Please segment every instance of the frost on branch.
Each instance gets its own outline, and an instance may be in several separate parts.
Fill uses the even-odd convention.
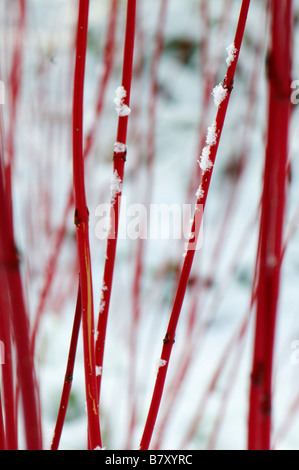
[[[117,114],[121,117],[127,116],[129,115],[131,111],[129,107],[123,102],[125,97],[126,97],[126,91],[123,86],[119,86],[116,90],[116,96],[114,100],[114,102]]]
[[[167,362],[166,360],[160,359],[159,359],[157,363],[157,371],[162,367],[166,366]]]
[[[204,191],[201,185],[200,185],[196,193],[196,198],[199,199],[203,198],[204,194]]]
[[[206,143],[211,146],[216,145],[217,139],[216,122],[214,122],[211,127],[208,127],[208,130],[206,139]]]
[[[209,146],[205,146],[203,150],[199,161],[199,165],[203,172],[205,172],[211,169],[213,165],[212,161],[210,159],[210,148]]]
[[[111,179],[111,194],[112,202],[116,202],[115,201],[117,194],[121,192],[122,188],[122,183],[121,179],[118,174],[117,170],[115,170]]]
[[[120,153],[122,154],[126,152],[126,145],[120,142],[115,142],[114,147],[114,152],[116,153]]]
[[[215,104],[218,108],[220,105],[226,97],[228,92],[228,90],[224,88],[223,87],[222,83],[220,83],[214,88],[212,93],[214,98],[214,100]]]
[[[226,49],[226,50],[228,54],[227,59],[226,57],[226,62],[229,67],[236,58],[237,52],[238,51],[234,43],[231,43]]]
[[[104,291],[105,291],[109,288],[104,284],[103,284],[101,293],[100,302],[99,312],[100,314],[103,313],[105,306],[104,295]]]

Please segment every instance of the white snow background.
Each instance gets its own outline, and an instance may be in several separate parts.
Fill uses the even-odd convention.
[[[179,449],[198,404],[231,336],[248,310],[257,245],[258,227],[257,208],[261,194],[267,121],[265,68],[266,46],[268,39],[264,10],[266,2],[252,2],[227,116],[216,160],[204,218],[203,246],[196,254],[191,275],[194,282],[199,279],[199,286],[188,288],[178,327],[156,430],[163,415],[169,396],[168,386],[178,370],[187,343],[185,334],[193,289],[200,288],[196,325],[206,318],[208,327],[196,343],[191,365],[174,406],[160,449]],[[61,222],[72,175],[71,123],[74,49],[73,44],[77,0],[28,0],[23,59],[22,84],[15,135],[16,155],[14,178],[15,227],[22,258],[28,309],[33,324],[48,258],[53,248],[55,231]],[[158,71],[158,93],[155,138],[154,184],[152,188],[151,204],[194,204],[196,199],[185,200],[190,176],[197,170],[199,156],[198,127],[200,120],[212,126],[216,113],[212,91],[223,79],[226,71],[227,47],[232,44],[239,14],[240,0],[234,0],[225,28],[219,38],[219,19],[223,8],[230,1],[210,0],[211,22],[209,64],[203,64],[200,49],[204,32],[200,15],[199,0],[169,0],[165,30],[164,47]],[[180,240],[146,240],[145,267],[142,280],[141,315],[137,338],[136,376],[135,380],[137,413],[133,448],[138,448],[150,403],[163,340],[171,311],[176,272],[183,262],[184,245]],[[107,449],[124,449],[129,422],[128,376],[130,367],[129,336],[132,314],[132,286],[137,240],[120,239],[118,244],[103,370],[101,417],[103,444]],[[36,349],[36,368],[40,387],[44,445],[50,447],[62,389],[76,299],[77,276],[75,227],[71,213],[55,280],[48,297],[39,330]],[[160,0],[138,0],[137,20],[139,36],[136,41],[123,192],[127,205],[145,201],[148,117],[149,73],[153,52]],[[121,0],[113,71],[105,97],[105,105],[97,127],[96,141],[86,163],[86,188],[90,219],[90,236],[94,290],[95,320],[99,309],[106,244],[95,236],[98,204],[109,203],[112,162],[117,126],[114,98],[121,81],[126,2]],[[251,320],[244,347],[223,366],[223,374],[211,396],[193,439],[188,445],[188,449],[206,449],[228,382],[230,393],[215,445],[216,449],[246,449],[248,397],[254,324]],[[273,437],[278,430],[299,390],[298,365],[291,362],[291,342],[299,339],[298,305],[299,257],[299,233],[295,231],[288,245],[283,265],[276,341],[273,414]],[[103,70],[103,52],[110,0],[91,0],[84,109],[84,125],[87,132],[94,120],[96,89]],[[61,440],[60,449],[86,449],[86,416],[82,340],[80,335],[68,413]],[[231,192],[235,184],[234,171],[244,148],[243,136],[250,97],[250,82],[254,66],[259,70],[255,86],[257,97],[253,117],[247,125],[246,147],[248,159],[215,263],[211,262]],[[7,91],[9,87],[8,74],[14,37],[17,33],[17,12],[8,0],[0,3],[0,68]],[[287,205],[286,231],[298,209],[298,111],[294,105],[291,128],[290,153],[292,160],[292,176]],[[202,90],[205,70],[212,70],[219,58],[220,67],[211,89],[209,116],[202,114]],[[299,417],[297,413],[283,438],[277,440],[276,449],[298,449]],[[8,99],[3,108],[4,124],[8,128],[10,103]],[[299,78],[297,58],[294,53],[294,79]],[[298,45],[298,22],[295,22],[294,51]],[[294,15],[298,18],[299,6],[296,0]],[[261,52],[256,61],[256,51],[262,44]],[[142,66],[139,76],[135,70],[141,62]],[[122,210],[122,224],[128,222]]]

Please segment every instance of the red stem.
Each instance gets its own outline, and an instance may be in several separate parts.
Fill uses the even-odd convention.
[[[199,352],[197,347],[202,347],[218,305],[223,296],[228,284],[239,265],[241,253],[243,252],[249,237],[257,215],[254,215],[254,219],[251,218],[244,228],[243,235],[237,245],[227,269],[223,276],[224,282],[218,285],[214,293],[211,305],[207,309],[208,311],[204,318],[196,318],[200,323],[194,326],[195,318],[192,323],[188,325],[187,333],[185,335],[187,338],[187,342],[180,360],[178,368],[168,388],[167,395],[167,402],[164,408],[164,415],[159,425],[156,435],[155,448],[159,448],[161,442],[173,409],[174,404],[179,394],[180,389],[184,383],[185,377],[192,363],[192,357],[198,357]],[[203,397],[197,408],[198,410],[194,415],[188,436],[191,439],[197,428],[208,397]],[[195,296],[199,297],[200,279],[194,287],[194,299],[191,306],[190,319],[196,314],[196,310],[192,312],[192,309],[196,309],[198,300]],[[226,353],[221,353],[221,363],[218,368],[223,369],[226,362]],[[227,354],[231,353],[231,344],[228,348]],[[206,395],[210,393],[210,387],[207,387]],[[221,373],[216,371],[215,378]],[[188,442],[184,441],[182,449]],[[202,306],[200,310],[206,310]]]
[[[72,333],[69,352],[64,384],[59,408],[57,419],[52,442],[51,450],[56,450],[58,449],[61,436],[66,414],[72,385],[73,375],[76,353],[81,321],[82,312],[81,299],[81,288],[79,282],[78,289],[77,300]]]
[[[285,206],[286,186],[286,170],[288,154],[288,140],[290,113],[290,104],[289,89],[291,81],[291,51],[292,29],[292,0],[281,1],[277,0],[272,0],[270,7],[272,18],[272,40],[268,64],[269,95],[268,122],[268,130],[265,160],[264,182],[260,228],[260,243],[259,272],[255,338],[251,380],[248,431],[248,448],[255,450],[270,450],[271,420],[271,401],[272,369],[274,341],[280,278],[280,262],[282,250],[282,238]]]
[[[149,447],[161,401],[170,357],[175,337],[175,333],[183,302],[195,253],[194,245],[196,247],[198,239],[202,216],[200,209],[202,207],[204,211],[208,191],[212,174],[212,168],[203,172],[201,187],[202,191],[197,200],[191,231],[193,235],[189,241],[183,265],[176,295],[166,334],[164,338],[161,356],[161,363],[163,366],[159,367],[157,375],[151,403],[146,422],[140,445],[140,450],[147,450]],[[236,56],[229,66],[222,86],[224,89],[231,90],[235,73],[238,57],[242,41],[250,2],[250,0],[243,0],[242,4],[234,43],[237,51]],[[211,147],[210,152],[210,159],[213,165],[214,165],[220,138],[223,127],[230,95],[227,91],[226,97],[218,108],[216,119],[216,127],[217,139],[216,144]]]
[[[11,103],[12,103],[7,140],[8,161],[3,173],[5,177],[5,181],[1,178],[1,198],[3,209],[2,221],[6,232],[2,231],[2,252],[1,256],[3,263],[1,277],[5,282],[1,284],[3,289],[2,294],[6,299],[5,315],[2,322],[3,332],[5,336],[5,345],[6,361],[3,373],[3,383],[5,402],[6,440],[8,449],[16,449],[18,445],[17,440],[17,399],[14,389],[11,343],[10,320],[13,326],[16,345],[17,361],[17,378],[20,386],[23,402],[26,442],[28,449],[38,449],[42,448],[40,416],[38,412],[37,395],[37,387],[32,356],[29,349],[29,328],[23,293],[18,254],[14,244],[12,194],[11,182],[14,159],[14,134],[17,116],[17,107],[21,86],[21,72],[23,45],[22,38],[25,22],[26,4],[25,0],[21,0],[19,6],[18,33],[14,48],[10,77]],[[3,162],[3,156],[1,151],[1,166]],[[10,313],[11,318],[7,317]]]
[[[97,367],[100,372],[97,376],[97,393],[100,398],[100,394],[105,342],[109,308],[112,286],[117,243],[118,233],[119,215],[122,191],[120,190],[111,198],[111,207],[110,218],[112,228],[108,236],[106,252],[106,259],[104,268],[102,294],[101,301],[104,309],[99,313],[97,329],[96,349],[95,350]],[[129,107],[132,76],[135,32],[136,0],[128,0],[127,5],[127,15],[123,62],[122,86],[127,93],[123,100],[123,104]],[[126,151],[114,152],[113,165],[113,175],[116,171],[120,182],[120,187],[122,186],[124,174],[124,167],[126,156]],[[118,122],[117,137],[116,141],[126,147],[128,119],[128,115],[123,116],[119,116]]]
[[[200,62],[202,66],[201,76],[205,77],[205,84],[200,83],[201,103],[201,115],[198,127],[198,146],[200,151],[205,144],[207,124],[208,124],[209,107],[211,92],[211,88],[217,79],[220,67],[221,55],[217,55],[216,59],[210,50],[212,46],[209,43],[210,39],[209,34],[209,29],[211,26],[211,19],[209,10],[211,3],[209,0],[202,0],[200,7],[200,14],[202,22],[202,38],[199,51],[200,57]],[[229,0],[223,3],[222,10],[219,21],[219,28],[217,32],[217,44],[222,42],[225,32],[232,7],[232,0]],[[198,180],[201,176],[200,168],[197,168],[196,171],[192,171],[188,187],[187,200],[193,200],[195,189],[198,185]]]
[[[5,430],[6,448],[10,450],[15,450],[18,448],[17,427],[17,422],[15,412],[15,404],[14,375],[12,359],[13,359],[12,348],[11,317],[12,316],[10,298],[6,275],[4,267],[0,265],[0,283],[1,287],[0,292],[0,338],[5,346],[5,362],[2,366],[3,398],[5,417]],[[3,144],[4,140],[3,121],[2,112],[0,118],[1,147],[0,148],[0,174],[4,159],[3,157],[4,153]],[[8,191],[6,187],[6,194]]]
[[[240,148],[240,159],[238,165],[238,178],[234,183],[228,201],[221,226],[217,238],[217,242],[213,251],[208,267],[209,270],[206,276],[208,282],[214,278],[216,267],[221,251],[222,245],[224,242],[226,229],[228,230],[233,207],[237,199],[237,193],[241,186],[243,181],[242,177],[247,163],[249,153],[248,128],[252,118],[256,103],[256,85],[260,70],[260,59],[262,56],[260,48],[258,48],[255,55],[255,63],[258,64],[254,68],[251,80],[249,98],[249,104],[246,116],[244,129],[243,142]],[[181,374],[186,373],[191,363],[192,352],[194,349],[194,342],[198,344],[198,336],[200,333],[197,329],[192,328],[193,334],[192,341],[188,340],[188,346],[184,350],[184,356],[180,362],[179,369],[169,388],[171,391],[171,398],[167,398],[166,413],[159,427],[155,448],[159,445],[169,417],[171,413],[171,407],[172,397],[178,394],[180,387],[183,382]],[[210,318],[214,312],[225,287],[224,285],[219,294],[213,297],[215,300],[212,305]],[[235,261],[240,259],[240,253],[242,252],[245,240],[243,240],[236,252],[235,260],[232,267],[236,268]],[[192,307],[196,312],[198,301],[200,285],[194,291],[195,298]],[[252,226],[252,222],[250,219],[250,224],[245,231],[245,236],[249,234]],[[189,317],[189,322],[193,321],[193,315],[191,311]],[[231,268],[224,279],[229,280]],[[189,336],[189,326],[187,333]],[[207,322],[211,321],[208,318]],[[202,337],[203,331],[201,332]]]
[[[84,160],[89,156],[94,144],[97,129],[97,125],[103,109],[105,95],[107,90],[107,86],[111,75],[114,57],[113,53],[115,41],[115,35],[117,15],[119,6],[119,0],[112,0],[104,52],[104,73],[98,85],[97,98],[96,103],[95,118],[86,136],[85,140],[84,155],[83,153]],[[74,197],[72,186],[69,191],[62,222],[56,233],[54,247],[47,262],[43,286],[41,292],[32,334],[32,348],[34,352],[36,336],[38,331],[40,320],[42,316],[56,272],[59,256],[65,236],[67,227],[66,222],[74,203]]]
[[[0,294],[0,328],[1,334],[0,336],[1,340],[5,346],[5,362],[2,368],[3,394],[3,399],[5,414],[5,423],[6,445],[8,450],[17,450],[18,446],[17,431],[17,424],[15,414],[15,402],[14,377],[12,359],[13,356],[12,351],[11,324],[10,325],[11,309],[7,280],[4,273],[1,268],[0,273],[0,281],[1,285]]]
[[[5,229],[0,231],[0,263],[2,266],[3,273],[7,280],[7,295],[9,296],[11,307],[11,318],[16,349],[17,365],[17,376],[22,398],[27,450],[40,450],[42,447],[41,426],[40,417],[38,411],[37,387],[33,357],[30,350],[29,327],[29,323],[25,305],[20,267],[20,258],[14,240],[12,207],[10,204],[10,198],[6,196],[7,189],[4,182],[2,170],[2,161],[0,161],[0,199],[2,211],[2,222]]]
[[[79,259],[81,284],[82,318],[85,376],[88,428],[88,440],[90,449],[101,448],[101,440],[98,405],[96,390],[96,383],[94,349],[94,319],[92,278],[90,252],[88,226],[89,228],[89,215],[86,202],[84,175],[83,142],[83,109],[84,87],[88,24],[89,0],[80,0],[78,17],[76,55],[73,103],[73,177],[75,200],[75,223],[77,230],[77,243]]]

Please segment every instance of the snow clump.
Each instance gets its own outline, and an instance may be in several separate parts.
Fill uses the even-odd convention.
[[[204,195],[204,191],[201,185],[200,185],[196,193],[197,200],[198,199],[199,199],[203,197]]]
[[[226,58],[226,62],[229,67],[236,58],[237,52],[238,51],[234,43],[232,43],[226,48],[227,54],[228,52],[228,57]]]
[[[206,143],[211,146],[216,145],[217,139],[216,123],[215,120],[211,127],[208,127],[208,130],[206,139]]]
[[[117,194],[121,192],[122,188],[122,183],[121,179],[118,174],[117,170],[115,170],[111,179],[111,194],[112,202],[116,202],[115,201]]]
[[[203,150],[200,158],[199,165],[203,172],[205,172],[211,169],[213,165],[212,161],[210,159],[210,148],[209,146],[205,146]]]
[[[125,153],[126,151],[126,145],[120,142],[115,142],[114,147],[114,152],[117,153]]]
[[[221,106],[220,105],[226,97],[228,92],[227,89],[223,88],[222,82],[214,88],[212,93],[214,98],[214,102],[217,107]]]
[[[121,117],[127,116],[129,115],[131,111],[129,107],[123,102],[125,97],[126,97],[126,91],[123,86],[119,86],[116,90],[116,96],[114,100],[114,102],[117,114]]]

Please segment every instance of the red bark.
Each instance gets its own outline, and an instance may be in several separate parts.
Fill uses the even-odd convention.
[[[272,34],[272,41],[268,59],[269,102],[268,107],[268,128],[264,175],[264,181],[260,227],[259,242],[260,249],[258,263],[259,275],[258,280],[256,322],[254,349],[251,379],[248,431],[248,448],[255,450],[270,450],[272,392],[271,394],[273,356],[280,278],[280,272],[286,191],[286,172],[288,153],[288,139],[290,116],[290,99],[289,92],[291,80],[292,4],[292,0],[281,1],[277,0],[272,0],[270,7],[272,22],[271,28]]]
[[[83,344],[84,348],[85,381],[88,425],[88,440],[90,449],[94,449],[101,446],[101,439],[98,404],[96,389],[96,379],[94,349],[94,317],[92,277],[89,238],[89,215],[87,207],[85,191],[83,147],[83,105],[85,70],[88,24],[89,0],[81,0],[79,4],[79,9],[77,31],[76,61],[75,68],[73,104],[73,177],[75,201],[75,216],[74,220],[77,231],[77,243],[80,269],[81,289],[82,315]]]

